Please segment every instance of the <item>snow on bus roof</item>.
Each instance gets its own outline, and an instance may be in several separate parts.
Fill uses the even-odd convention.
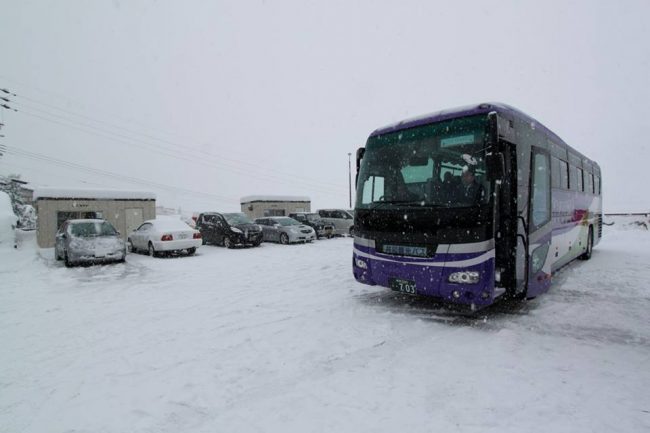
[[[310,202],[310,198],[305,196],[295,196],[273,195],[254,195],[250,196],[245,196],[240,199],[240,204],[255,202]]]
[[[41,199],[78,199],[133,200],[155,200],[156,196],[154,193],[145,191],[108,189],[75,188],[39,187],[34,192],[34,200]]]

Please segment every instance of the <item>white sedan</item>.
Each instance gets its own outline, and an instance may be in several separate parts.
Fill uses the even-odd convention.
[[[160,218],[146,221],[129,235],[127,241],[127,246],[131,252],[145,252],[152,256],[157,256],[161,253],[170,253],[186,251],[188,255],[193,255],[198,247],[202,245],[202,240],[200,232],[191,228],[189,225],[179,219],[171,218]]]

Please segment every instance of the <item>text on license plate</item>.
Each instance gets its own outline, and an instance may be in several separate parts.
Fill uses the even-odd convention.
[[[416,285],[414,281],[395,278],[389,278],[389,286],[392,290],[410,294],[416,294]]]

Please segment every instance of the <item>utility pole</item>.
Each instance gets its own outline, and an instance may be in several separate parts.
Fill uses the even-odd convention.
[[[352,209],[351,194],[351,153],[348,153],[348,158],[349,178],[349,209]]]

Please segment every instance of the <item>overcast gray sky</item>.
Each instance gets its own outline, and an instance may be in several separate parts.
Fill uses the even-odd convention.
[[[602,165],[605,210],[650,210],[647,164],[650,127],[650,38],[645,21],[650,14],[649,1],[394,1],[113,1],[3,1],[0,18],[0,86],[16,93],[11,105],[20,112],[0,111],[4,126],[0,143],[28,154],[7,154],[0,158],[0,174],[17,172],[32,183],[56,186],[98,186],[155,191],[161,204],[191,210],[236,210],[241,196],[255,194],[309,195],[314,207],[348,207],[348,153],[363,145],[369,133],[381,125],[440,109],[487,101],[508,102],[538,119],[573,146]],[[98,174],[99,169],[144,182],[140,184]],[[65,167],[50,158],[77,164]]]

